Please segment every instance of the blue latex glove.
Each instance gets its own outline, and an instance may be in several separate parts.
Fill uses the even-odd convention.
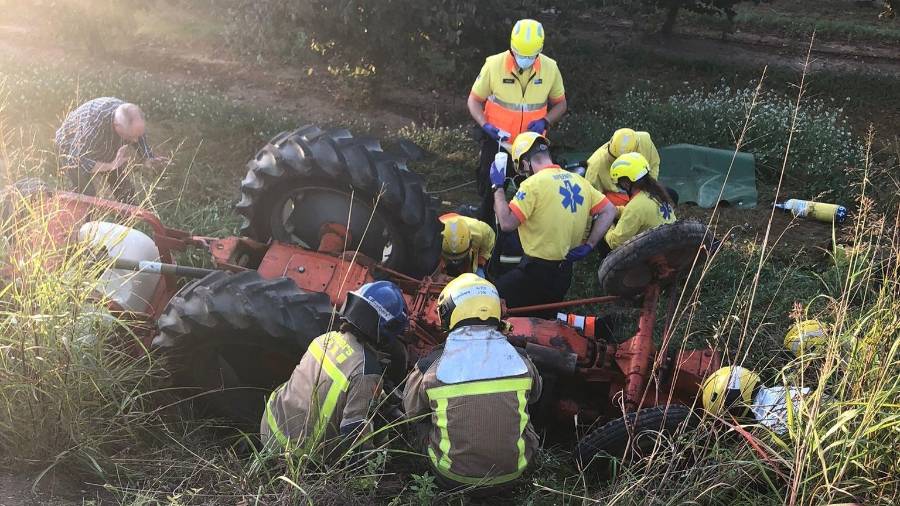
[[[506,180],[506,167],[497,167],[495,162],[492,162],[490,169],[490,181],[493,187],[502,187]]]
[[[528,130],[535,133],[542,134],[547,130],[549,126],[549,122],[545,118],[541,118],[530,122],[527,127]]]
[[[585,243],[579,246],[572,248],[567,254],[565,258],[569,261],[572,262],[583,260],[585,258],[590,254],[593,249],[590,245]]]
[[[500,130],[496,127],[490,123],[485,122],[482,127],[483,131],[492,139],[495,141],[500,141]]]
[[[482,267],[478,267],[475,272],[475,274],[483,279],[485,279],[485,273],[483,268]]]

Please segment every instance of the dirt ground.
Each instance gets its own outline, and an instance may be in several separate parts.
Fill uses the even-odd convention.
[[[0,506],[66,506],[78,504],[91,504],[96,505],[115,504],[111,496],[100,489],[90,487],[73,478],[56,476],[51,475],[42,479],[35,487],[35,481],[38,477],[38,473],[24,473],[18,474],[0,473]]]

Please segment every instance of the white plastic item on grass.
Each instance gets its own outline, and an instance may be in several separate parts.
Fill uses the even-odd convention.
[[[137,261],[147,260],[159,261],[159,251],[150,237],[136,229],[109,222],[88,222],[81,227],[78,234],[79,241],[89,243],[93,249],[105,248],[109,258]],[[160,280],[160,274],[117,269],[106,269],[100,278],[98,288],[103,294],[126,311],[137,312],[147,312],[150,301]]]
[[[811,390],[806,387],[785,387],[779,386],[769,388],[763,387],[759,389],[755,396],[751,409],[757,421],[771,430],[779,434],[787,433],[789,423],[799,408],[798,404]]]

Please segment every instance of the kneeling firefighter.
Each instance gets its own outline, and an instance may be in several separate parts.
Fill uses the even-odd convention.
[[[389,281],[378,281],[363,285],[358,290],[348,293],[341,311],[340,332],[327,332],[313,340],[288,381],[276,389],[269,397],[261,423],[260,431],[263,444],[288,451],[301,447],[313,450],[320,442],[335,441],[335,445],[326,444],[326,459],[334,460],[342,454],[337,448],[346,449],[355,443],[364,448],[372,444],[367,440],[372,431],[371,416],[381,394],[383,374],[387,365],[382,357],[398,348],[398,338],[408,329],[408,312],[401,290]]]
[[[541,393],[541,379],[535,367],[524,352],[512,346],[499,331],[501,306],[497,291],[491,283],[472,274],[464,274],[449,282],[438,298],[440,326],[450,332],[445,343],[420,360],[408,377],[404,393],[404,408],[408,418],[424,417],[422,424],[425,451],[442,487],[451,488],[470,486],[501,486],[510,483],[523,475],[540,443],[530,423],[527,405],[537,401]]]
[[[597,249],[602,260],[612,249],[617,248],[636,235],[647,230],[676,221],[673,202],[668,192],[653,178],[647,159],[639,153],[628,153],[617,158],[610,168],[610,178],[630,197],[625,205],[618,208],[619,212],[617,222],[605,233],[604,240],[598,243]]]
[[[448,213],[440,216],[440,220],[443,224],[442,239],[442,252],[441,256],[443,269],[449,276],[456,276],[468,272],[474,272],[484,279],[485,275],[485,267],[492,255],[496,239],[494,230],[487,224],[479,220],[454,213]]]

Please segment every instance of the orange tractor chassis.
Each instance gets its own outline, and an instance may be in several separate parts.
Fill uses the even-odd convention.
[[[653,335],[661,289],[654,284],[645,289],[637,331],[634,336],[618,344],[587,336],[562,322],[514,315],[542,309],[559,309],[587,304],[614,303],[621,298],[610,296],[575,300],[546,305],[505,310],[506,333],[510,342],[526,350],[544,374],[554,375],[565,388],[558,389],[555,411],[562,419],[577,414],[583,419],[608,418],[611,414],[675,402],[690,405],[695,401],[703,379],[720,366],[720,355],[713,349],[690,350],[669,354],[667,348],[674,304],[669,304],[662,349],[657,350]],[[404,292],[410,312],[410,331],[405,339],[410,367],[422,356],[444,340],[435,309],[437,298],[446,281],[443,275],[416,279],[385,268],[361,254],[343,251],[349,234],[341,224],[322,225],[318,252],[274,241],[268,244],[240,237],[213,238],[197,236],[164,226],[156,215],[139,207],[68,192],[55,192],[44,203],[54,213],[49,231],[54,244],[61,245],[74,240],[73,233],[84,222],[111,216],[126,224],[142,223],[149,227],[149,234],[160,251],[160,262],[173,265],[173,254],[194,247],[207,248],[217,269],[229,271],[257,270],[264,279],[287,277],[305,291],[326,293],[335,307],[341,307],[347,292],[375,279],[390,279],[399,285]],[[146,347],[155,335],[155,321],[178,289],[176,272],[173,267],[164,271],[147,313],[127,316],[141,323],[136,329]],[[188,276],[198,277],[212,270],[188,268]]]

